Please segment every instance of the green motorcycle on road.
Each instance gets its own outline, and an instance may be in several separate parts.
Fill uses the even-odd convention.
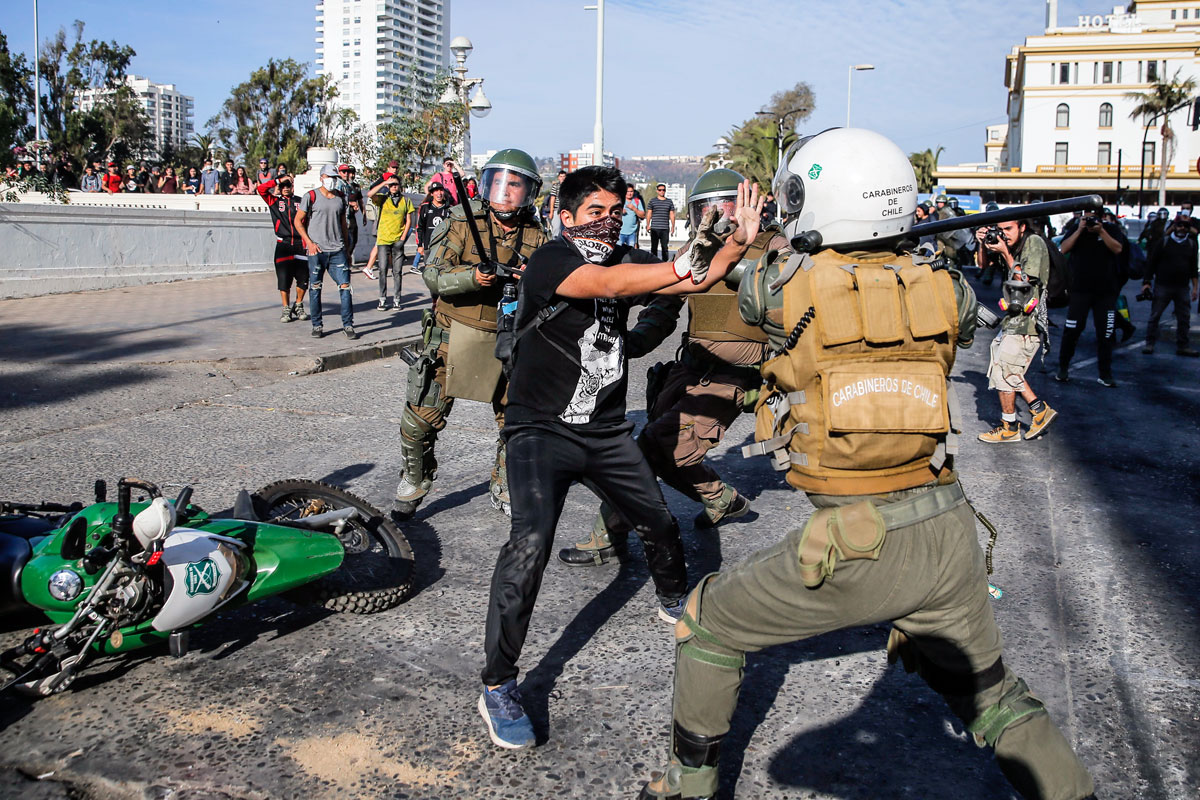
[[[346,490],[319,481],[280,480],[253,493],[240,492],[230,518],[214,517],[190,502],[192,488],[186,486],[172,502],[154,484],[134,478],[121,478],[116,503],[106,502],[106,484],[98,480],[93,505],[0,503],[0,613],[30,606],[40,610],[53,623],[36,629],[23,643],[0,654],[0,693],[10,688],[40,696],[67,689],[83,668],[100,658],[167,641],[172,655],[181,656],[188,650],[188,632],[218,611],[281,594],[295,601],[353,613],[376,613],[402,603],[411,587],[414,555],[404,535],[385,514]],[[145,496],[135,503],[135,490]]]

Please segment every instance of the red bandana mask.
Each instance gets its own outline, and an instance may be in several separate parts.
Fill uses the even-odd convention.
[[[582,225],[564,228],[562,234],[570,239],[588,262],[597,264],[602,263],[611,255],[619,240],[621,225],[621,219],[606,215],[596,220]]]

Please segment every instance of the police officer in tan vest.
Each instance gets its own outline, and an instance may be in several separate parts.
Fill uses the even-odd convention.
[[[750,504],[704,460],[708,451],[719,444],[730,425],[749,403],[752,409],[762,379],[758,369],[767,352],[767,336],[760,328],[747,325],[739,316],[736,291],[721,281],[705,292],[687,295],[688,325],[677,360],[653,369],[647,407],[649,421],[637,441],[660,480],[704,506],[693,522],[697,528],[712,528],[724,521],[746,515]],[[719,207],[725,220],[732,216],[742,175],[730,169],[713,169],[699,178],[688,198],[688,219],[694,232],[708,208]],[[603,504],[588,540],[560,552],[559,558],[569,565],[580,566],[605,563],[624,539],[630,527]],[[736,277],[755,264],[767,250],[787,246],[780,227],[772,225],[761,231],[733,273]]]
[[[739,285],[741,317],[767,332],[772,353],[761,369],[765,383],[757,408],[757,441],[748,454],[767,454],[793,487],[805,492],[817,510],[778,543],[725,572],[706,576],[691,593],[676,629],[676,667],[670,761],[643,789],[640,798],[698,798],[716,795],[719,751],[737,702],[747,652],[847,627],[892,621],[888,655],[916,671],[944,698],[980,746],[994,748],[999,768],[1023,797],[1049,800],[1080,800],[1093,793],[1092,779],[1040,702],[1001,659],[1001,636],[990,608],[984,557],[978,544],[974,513],[960,489],[952,458],[954,418],[947,379],[958,347],[971,344],[976,300],[958,272],[937,268],[897,249],[913,218],[917,183],[905,153],[879,134],[859,129],[833,129],[802,140],[791,151],[775,181],[789,240],[805,247],[768,252]]]
[[[493,156],[481,171],[480,200],[469,201],[485,252],[477,252],[462,205],[455,205],[447,224],[440,225],[428,246],[429,256],[424,264],[423,279],[436,299],[436,311],[426,311],[423,320],[424,351],[409,371],[406,403],[401,422],[403,469],[391,515],[399,521],[411,517],[433,484],[437,466],[434,451],[437,434],[444,428],[455,398],[492,403],[498,428],[503,428],[506,385],[500,361],[495,358],[497,308],[502,292],[502,279],[479,269],[486,262],[497,262],[517,269],[547,238],[533,207],[541,184],[533,158],[518,149],[505,149]],[[508,501],[503,444],[499,439],[489,492],[494,506],[507,511]]]

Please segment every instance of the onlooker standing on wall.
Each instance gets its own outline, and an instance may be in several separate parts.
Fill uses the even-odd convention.
[[[119,172],[116,162],[110,162],[107,166],[107,172],[103,178],[103,186],[105,191],[111,194],[115,194],[121,192],[121,187],[123,180]]]
[[[97,175],[94,167],[88,164],[85,168],[85,174],[81,181],[81,191],[94,193],[103,191],[103,183],[101,177]]]
[[[213,195],[219,193],[219,188],[220,176],[218,171],[214,169],[211,159],[205,159],[200,175],[201,181],[201,194],[208,195]]]
[[[200,193],[202,185],[199,174],[195,167],[189,167],[187,175],[182,182],[183,193],[194,196]]]
[[[256,177],[256,183],[261,184],[273,178],[274,174],[270,169],[268,158],[259,158],[259,164],[258,173]]]
[[[139,191],[143,193],[150,192],[149,183],[151,179],[151,175],[147,162],[142,162],[135,178],[136,181],[139,186]]]
[[[232,194],[235,180],[235,174],[234,163],[231,159],[227,159],[224,163],[224,167],[219,176],[219,192],[222,194]]]
[[[645,219],[646,213],[645,208],[640,198],[637,197],[635,187],[630,183],[626,188],[621,227],[618,244],[636,247],[637,234],[641,219]]]
[[[395,283],[394,308],[400,306],[404,243],[411,229],[413,209],[412,203],[404,195],[398,177],[392,174],[385,182],[370,189],[369,196],[378,210],[377,253],[378,284],[380,294],[377,309],[383,311],[391,307],[387,300],[388,270],[393,272]]]
[[[1146,343],[1142,354],[1153,354],[1160,320],[1167,307],[1173,303],[1176,322],[1176,355],[1198,357],[1200,352],[1189,346],[1190,303],[1198,299],[1197,240],[1191,233],[1190,218],[1180,213],[1174,220],[1166,235],[1154,243],[1149,255],[1142,288],[1142,293],[1149,293],[1153,284],[1152,308],[1146,331]]]
[[[178,182],[174,168],[170,166],[166,167],[163,175],[159,180],[159,192],[165,194],[173,194],[178,192]]]
[[[146,184],[145,189],[148,193],[160,193],[159,183],[162,176],[162,167],[155,165],[150,172],[150,177]]]
[[[143,186],[138,182],[134,166],[130,165],[126,169],[125,177],[122,186],[122,191],[128,193],[143,193]]]
[[[313,336],[319,338],[323,335],[321,296],[321,282],[326,270],[339,287],[341,318],[344,332],[349,339],[357,339],[358,335],[353,326],[353,310],[349,270],[345,254],[346,228],[346,202],[343,196],[335,190],[338,178],[336,169],[331,164],[321,167],[321,186],[304,194],[294,218],[296,229],[305,245],[309,266],[309,293]]]
[[[253,193],[253,186],[251,185],[250,178],[244,166],[238,166],[231,189],[231,193],[241,195]]]
[[[664,263],[669,260],[668,242],[675,223],[675,208],[673,202],[665,196],[666,184],[659,183],[656,187],[656,197],[650,200],[647,206],[646,226],[650,237],[649,253],[655,254],[656,243],[661,245],[661,259]]]

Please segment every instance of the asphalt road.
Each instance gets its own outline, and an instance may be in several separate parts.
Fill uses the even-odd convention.
[[[638,545],[627,563],[579,570],[550,563],[523,658],[523,691],[543,744],[527,753],[493,749],[476,711],[488,580],[507,526],[485,496],[494,436],[490,408],[459,402],[439,445],[440,476],[433,493],[406,530],[417,557],[418,592],[402,607],[371,617],[331,614],[272,600],[227,614],[192,635],[193,652],[178,660],[156,650],[104,663],[86,672],[70,691],[34,703],[5,698],[0,716],[0,796],[30,798],[471,798],[632,797],[647,772],[665,760],[673,652],[671,629],[656,619],[653,593]],[[986,388],[986,337],[960,356],[954,376],[967,432],[957,464],[974,505],[1000,527],[993,579],[1005,592],[994,606],[1006,639],[1005,660],[1028,680],[1089,766],[1102,798],[1194,798],[1200,790],[1200,620],[1194,577],[1200,568],[1197,510],[1200,373],[1166,346],[1149,358],[1127,345],[1116,356],[1117,390],[1096,385],[1092,333],[1081,341],[1075,380],[1064,386],[1035,371],[1032,384],[1061,414],[1044,440],[990,447],[973,438],[998,420],[998,404]],[[6,379],[0,411],[0,496],[18,501],[87,499],[93,480],[134,474],[164,484],[190,483],[204,508],[226,509],[237,489],[295,476],[335,481],[387,507],[399,469],[398,430],[406,369],[395,357],[308,376],[279,370],[213,374],[204,364],[126,360],[116,381],[111,364],[73,364],[70,382],[53,383],[54,368],[39,358],[0,364]],[[973,746],[938,697],[915,677],[885,663],[886,626],[855,629],[749,656],[742,698],[723,752],[723,798],[1010,798],[1012,793],[987,753]],[[712,532],[692,531],[695,504],[667,489],[668,502],[682,523],[691,578],[734,564],[803,522],[812,507],[762,461],[744,461],[737,449],[753,436],[752,418],[744,415],[710,458],[753,502],[756,515]],[[578,487],[568,499],[557,542],[563,546],[588,531],[596,501]],[[645,366],[669,357],[673,344],[632,367],[631,416],[642,423]],[[34,620],[8,618],[0,642],[7,647]]]

